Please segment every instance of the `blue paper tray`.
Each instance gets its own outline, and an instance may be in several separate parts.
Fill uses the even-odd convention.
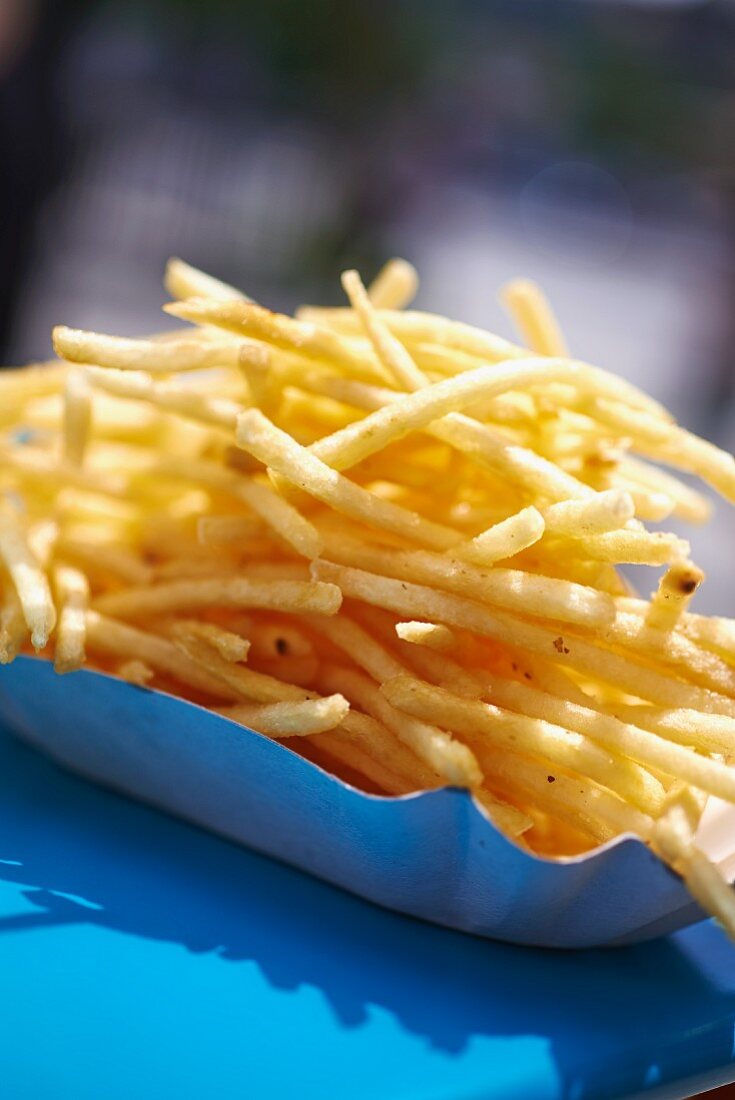
[[[93,778],[294,865],[392,909],[462,930],[522,944],[576,948],[645,940],[676,929],[703,917],[679,879],[635,837],[620,837],[592,854],[559,861],[544,860],[515,845],[494,828],[466,791],[444,789],[393,799],[371,797],[346,785],[284,747],[211,712],[168,695],[136,688],[113,678],[86,670],[61,678],[49,662],[24,657],[0,671],[0,708],[18,733],[65,764]]]

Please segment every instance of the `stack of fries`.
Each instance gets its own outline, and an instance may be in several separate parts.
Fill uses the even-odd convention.
[[[418,280],[410,264],[391,260],[367,290],[354,270],[342,275],[347,308],[303,308],[294,318],[270,312],[232,288],[175,259],[167,268],[168,312],[195,327],[137,341],[58,327],[53,340],[60,362],[0,374],[0,661],[7,663],[29,646],[52,657],[59,673],[90,665],[133,682],[174,693],[271,737],[367,792],[394,796],[449,784],[468,788],[492,821],[518,844],[546,856],[576,855],[626,831],[643,839],[684,878],[692,894],[735,936],[735,902],[730,888],[694,844],[708,794],[735,803],[735,621],[693,614],[687,607],[703,577],[682,538],[644,526],[674,515],[698,524],[708,519],[708,500],[658,466],[660,462],[698,475],[730,500],[735,499],[734,459],[679,427],[659,404],[617,377],[570,357],[548,304],[534,284],[517,281],[502,296],[522,336],[522,345],[440,316],[407,310]],[[651,599],[637,597],[615,567],[626,562],[664,567]]]

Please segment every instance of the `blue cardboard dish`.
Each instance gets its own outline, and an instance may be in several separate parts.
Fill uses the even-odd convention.
[[[629,943],[653,938],[697,921],[704,915],[676,876],[638,839],[624,835],[591,853],[552,861],[531,854],[501,835],[466,791],[450,788],[394,798],[377,797],[355,789],[276,742],[205,709],[163,693],[137,687],[88,669],[59,678],[47,661],[24,656],[0,671],[0,712],[6,727],[72,770],[297,867],[385,907],[466,932],[520,944],[567,948]]]

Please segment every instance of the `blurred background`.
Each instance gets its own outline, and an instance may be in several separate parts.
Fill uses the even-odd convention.
[[[735,4],[730,0],[444,0],[309,0],[0,0],[0,361],[18,363],[50,354],[49,330],[57,322],[140,335],[160,327],[164,259],[174,253],[235,283],[268,306],[290,309],[302,301],[340,302],[338,272],[353,264],[369,279],[388,255],[402,254],[417,264],[423,280],[418,305],[511,333],[495,299],[498,285],[519,273],[541,280],[556,307],[575,353],[636,380],[665,401],[688,426],[735,448]],[[735,518],[723,504],[711,536],[693,532],[696,557],[714,576],[698,598],[699,609],[735,612]]]

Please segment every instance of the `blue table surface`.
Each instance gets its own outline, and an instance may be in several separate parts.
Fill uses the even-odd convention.
[[[656,943],[623,949],[566,953],[511,947],[458,934],[383,911],[314,879],[70,775],[0,729],[0,1094],[4,1100],[115,1100],[274,1097],[427,1100],[613,1098],[732,1063],[735,1013],[735,950],[710,921]]]

